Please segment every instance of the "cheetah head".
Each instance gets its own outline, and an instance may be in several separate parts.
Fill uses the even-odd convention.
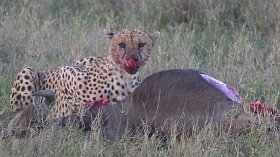
[[[155,45],[155,43],[159,37],[160,33],[159,32],[155,32],[148,35],[145,33],[139,30],[135,29],[127,29],[129,30],[124,30],[117,33],[116,34],[112,33],[108,33],[108,36],[110,40],[111,38],[111,43],[110,52],[112,56],[114,61],[118,64],[128,73],[132,75],[136,74],[140,67],[144,65],[145,63],[150,57],[153,45]]]

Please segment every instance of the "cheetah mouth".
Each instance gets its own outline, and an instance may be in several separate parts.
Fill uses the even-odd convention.
[[[130,74],[133,75],[137,73],[140,67],[138,66],[134,67],[125,67],[125,71]]]
[[[128,59],[124,65],[124,68],[127,73],[132,74],[130,75],[136,74],[139,69],[140,66],[138,65],[136,60],[131,58],[129,59]]]

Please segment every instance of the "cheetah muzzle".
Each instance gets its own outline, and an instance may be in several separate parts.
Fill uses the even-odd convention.
[[[125,67],[124,68],[126,72],[132,75],[136,74],[140,67],[141,66],[137,64],[137,60],[133,59],[128,59],[126,63],[125,62]]]

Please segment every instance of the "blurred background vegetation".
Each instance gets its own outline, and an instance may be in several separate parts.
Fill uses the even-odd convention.
[[[193,32],[198,40],[202,39],[205,32],[209,33],[216,34],[210,39],[205,39],[211,44],[217,42],[219,34],[225,34],[230,37],[229,40],[232,41],[236,34],[235,32],[249,33],[250,37],[256,39],[257,44],[267,41],[267,38],[278,35],[280,24],[280,2],[276,0],[238,0],[234,1],[228,0],[175,0],[173,1],[165,0],[75,0],[2,0],[0,4],[1,36],[2,37],[1,52],[2,58],[14,46],[9,45],[13,38],[19,38],[16,33],[23,33],[20,39],[25,40],[29,38],[30,34],[24,31],[31,31],[35,30],[41,32],[50,28],[55,31],[78,29],[77,31],[88,31],[91,26],[109,29],[118,30],[122,28],[135,27],[139,27],[149,32],[156,29],[166,33],[170,37],[175,31],[188,32]],[[197,47],[193,49],[198,56],[203,57],[207,55],[202,49]],[[13,30],[14,34],[9,34],[9,29]],[[77,24],[81,25],[78,28]],[[264,46],[260,45],[261,49]],[[18,50],[23,51],[23,49]]]
[[[234,28],[239,29],[245,28],[249,30],[255,30],[263,35],[267,35],[276,31],[279,27],[279,2],[276,0],[252,0],[248,1],[244,0],[238,0],[234,1],[228,0],[175,0],[173,1],[165,0],[90,0],[1,0],[1,11],[2,17],[9,14],[18,15],[34,16],[35,13],[37,18],[41,20],[37,21],[41,23],[47,20],[53,20],[57,23],[61,22],[66,23],[73,21],[73,18],[78,17],[85,21],[89,24],[94,23],[99,23],[100,26],[106,26],[110,22],[116,26],[122,26],[127,22],[131,23],[136,22],[144,24],[149,27],[169,30],[171,26],[183,24],[197,30],[201,30],[211,25],[218,25],[224,29]]]
[[[0,85],[1,89],[0,95],[5,103],[0,106],[8,103],[8,94],[12,85],[12,81],[18,71],[24,66],[34,66],[41,70],[69,64],[77,59],[87,56],[106,54],[108,46],[104,36],[104,30],[110,30],[117,31],[124,28],[137,28],[147,32],[152,32],[157,30],[161,32],[161,39],[155,50],[152,61],[141,73],[145,76],[159,70],[174,68],[191,68],[200,69],[220,79],[233,85],[251,99],[264,101],[268,94],[273,93],[274,105],[279,104],[279,79],[280,45],[279,40],[280,18],[280,1],[276,0],[177,0],[170,1],[166,0],[1,0],[0,5]]]
[[[161,31],[161,37],[154,49],[151,60],[142,70],[140,74],[144,77],[160,70],[175,68],[188,68],[199,69],[218,79],[230,84],[238,89],[245,101],[244,105],[248,107],[248,102],[255,101],[261,101],[280,109],[280,0],[274,0],[152,0],[0,0],[0,108],[9,110],[9,99],[10,91],[17,73],[25,66],[32,66],[39,70],[44,70],[70,64],[72,62],[83,57],[105,55],[108,48],[108,44],[104,34],[104,30],[110,30],[117,31],[124,28],[137,28],[147,32]],[[268,142],[265,136],[261,141],[254,141],[256,135],[249,135],[254,137],[240,139],[235,143],[236,149],[232,150],[232,155],[236,156],[244,150],[245,156],[250,156],[250,153],[257,151],[260,156],[274,155],[273,151],[278,149],[277,144],[267,145],[261,142]],[[206,150],[205,156],[212,151],[217,154],[224,153],[223,145],[217,145],[220,141],[213,138],[208,150],[201,145],[197,146],[199,150],[204,149]],[[193,140],[191,145],[186,145],[188,150],[195,148],[198,141]],[[214,149],[216,146],[221,149]],[[67,150],[68,145],[64,145]],[[113,146],[109,150],[114,150]]]
[[[161,32],[161,39],[155,50],[152,61],[143,71],[144,76],[160,70],[174,68],[191,68],[200,69],[220,79],[233,85],[251,99],[265,101],[268,93],[270,99],[272,93],[274,101],[272,105],[278,105],[280,101],[279,94],[280,45],[279,40],[280,18],[280,1],[276,0],[177,0],[171,1],[167,0],[1,0],[0,5],[0,76],[1,80],[0,85],[1,89],[0,94],[4,101],[3,105],[8,103],[8,94],[12,85],[12,81],[18,71],[24,66],[34,66],[41,70],[69,64],[77,59],[87,56],[96,55],[104,55],[108,47],[104,35],[104,30],[110,30],[117,31],[124,28],[137,28],[149,32],[157,30]]]

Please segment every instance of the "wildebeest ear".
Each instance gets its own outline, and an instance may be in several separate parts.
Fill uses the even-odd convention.
[[[108,32],[107,35],[108,38],[111,39],[114,37],[115,33],[113,32]]]
[[[157,32],[152,33],[148,36],[150,37],[152,41],[152,45],[156,45],[155,44],[157,41],[160,35],[160,32],[157,31]]]

